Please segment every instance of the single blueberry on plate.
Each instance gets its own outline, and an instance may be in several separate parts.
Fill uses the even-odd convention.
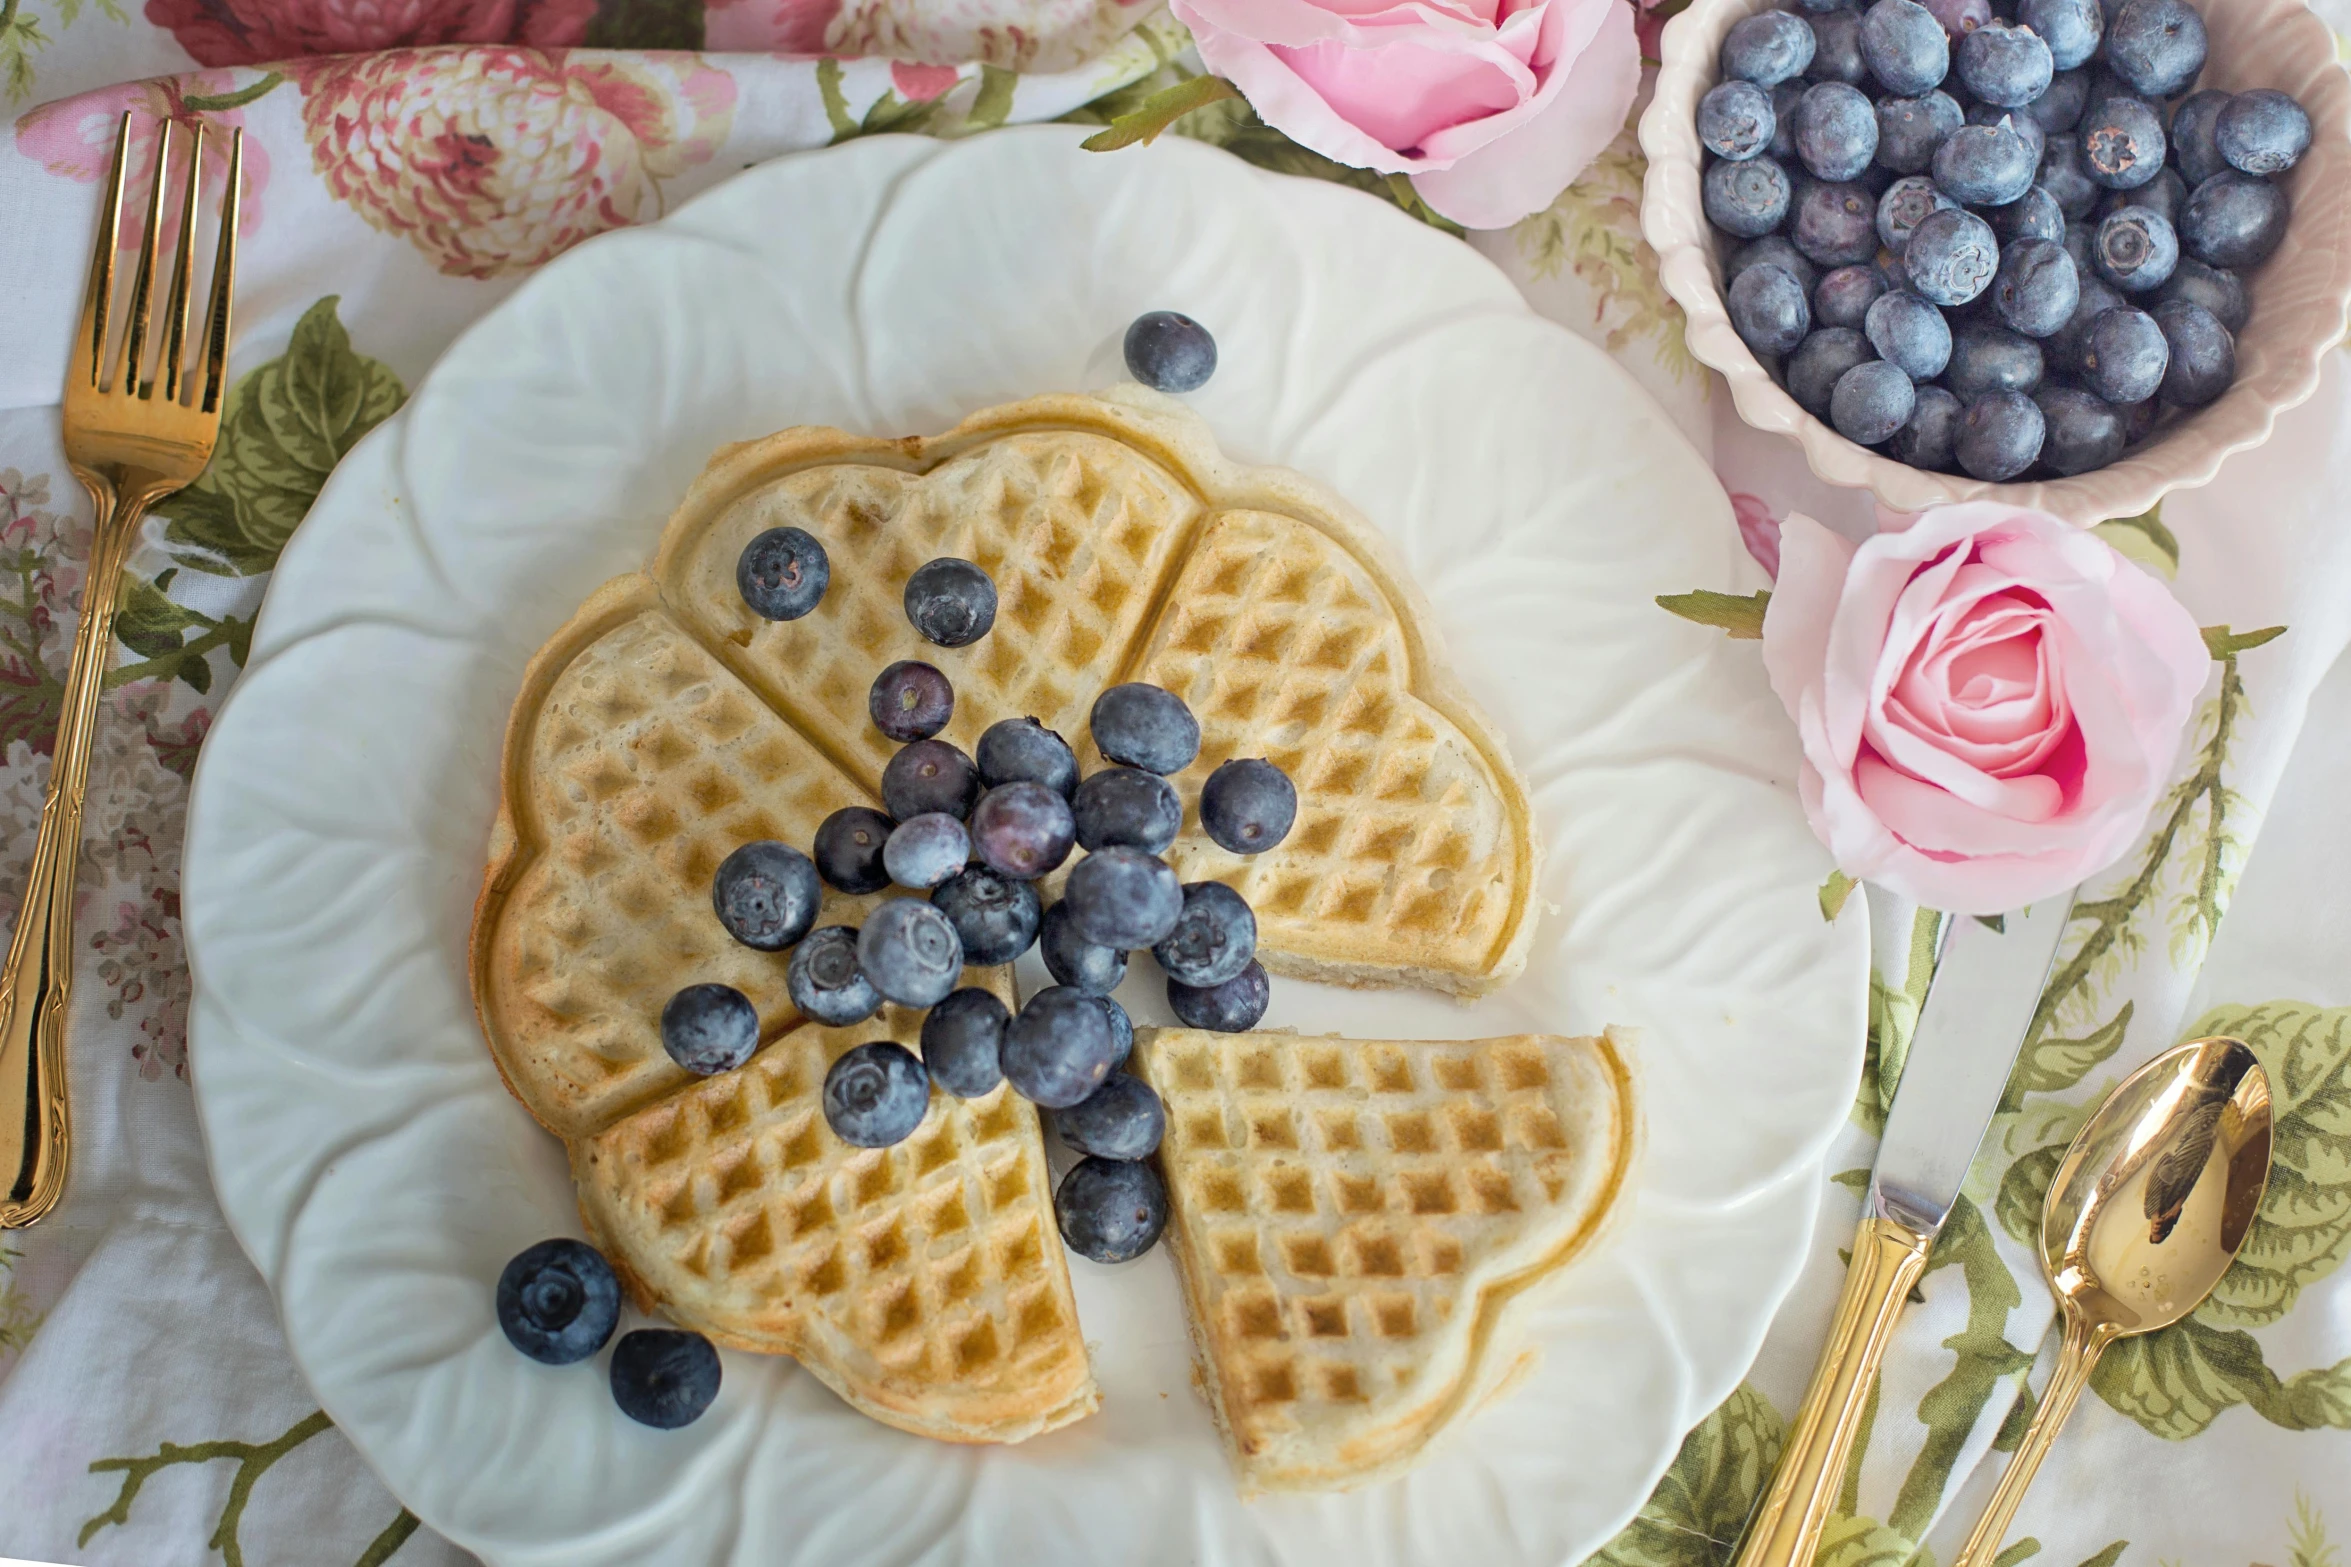
[[[1955,99],[1938,89],[1914,98],[1882,98],[1876,104],[1879,132],[1877,160],[1880,166],[1899,175],[1922,174],[1930,168],[1933,155],[1944,139],[1965,124],[1965,113]]]
[[[1963,86],[1982,103],[2017,110],[2039,98],[2049,87],[2056,69],[2051,46],[2033,29],[1996,20],[1961,37],[1954,50],[1954,69]]]
[[[1996,390],[2028,393],[2041,383],[2046,365],[2039,343],[1988,320],[1967,321],[1955,330],[1951,357],[1944,377],[1947,387],[1970,404],[1982,394]]]
[[[1802,74],[1810,64],[1815,46],[1814,33],[1802,18],[1781,11],[1766,11],[1745,17],[1727,31],[1719,55],[1720,74],[1725,78],[1743,80],[1768,88]]]
[[[1170,977],[1165,988],[1170,1006],[1184,1026],[1218,1032],[1247,1032],[1261,1020],[1270,1003],[1270,980],[1262,964],[1253,960],[1237,976],[1211,987],[1193,987]]]
[[[1056,986],[1036,992],[1006,1024],[1000,1054],[1002,1072],[1015,1091],[1044,1108],[1061,1109],[1080,1103],[1096,1090],[1112,1070],[1115,1047],[1111,1024],[1097,997],[1073,988]]]
[[[1989,0],[1922,0],[1951,40],[1957,41],[1967,33],[1992,21],[1995,15]]]
[[[1932,212],[1916,226],[1903,253],[1903,262],[1913,290],[1928,302],[1947,307],[1962,305],[1977,297],[1992,282],[1998,263],[1998,245],[1990,227],[1977,215],[1957,208]]]
[[[2045,385],[2032,394],[2044,417],[2045,436],[2040,460],[2059,475],[2070,476],[2103,467],[2120,456],[2126,444],[2124,421],[2118,410],[2092,392],[2072,386]]]
[[[974,753],[981,784],[985,789],[1021,780],[1040,783],[1068,799],[1075,795],[1080,772],[1071,746],[1057,733],[1031,717],[1000,720],[982,733]]]
[[[1169,976],[1196,987],[1212,986],[1234,977],[1255,958],[1257,925],[1248,901],[1230,887],[1218,882],[1197,882],[1183,885],[1183,908],[1172,930],[1153,947],[1154,957]]]
[[[2042,239],[2028,239],[2009,245],[2003,253],[1991,294],[1998,316],[2010,328],[2029,337],[2046,338],[2063,327],[2077,305],[2080,291],[2077,269],[2061,244]]]
[[[1970,476],[2000,483],[2021,474],[2039,458],[2046,425],[2039,406],[2021,392],[1995,389],[1972,401],[1963,415],[1957,445],[1959,464]]]
[[[941,557],[928,562],[911,573],[903,591],[903,607],[910,623],[925,640],[951,649],[975,642],[993,627],[999,599],[992,579],[973,562],[953,557]]]
[[[832,812],[819,827],[813,842],[815,868],[826,883],[845,893],[864,894],[879,891],[891,883],[884,859],[887,838],[896,824],[887,814],[869,807],[851,806]]]
[[[1275,847],[1285,839],[1296,819],[1298,794],[1286,772],[1263,758],[1235,758],[1218,765],[1203,785],[1199,807],[1201,826],[1219,846],[1235,854],[1257,854]]]
[[[1912,417],[1889,443],[1893,455],[1904,464],[1928,470],[1949,471],[1956,462],[1956,438],[1963,409],[1957,397],[1941,386],[1925,385],[1917,387]]]
[[[1038,940],[1043,915],[1040,897],[1031,883],[1002,875],[984,864],[969,865],[934,888],[930,900],[954,925],[968,964],[984,966],[1013,962]]]
[[[1914,408],[1915,392],[1910,378],[1897,366],[1880,359],[1852,367],[1839,379],[1832,394],[1831,423],[1838,433],[1861,445],[1874,446],[1888,439],[1907,422]]]
[[[1156,855],[1170,846],[1182,827],[1181,798],[1165,778],[1138,768],[1111,766],[1089,775],[1078,787],[1073,805],[1076,843],[1089,851],[1116,846],[1134,847]]]
[[[1905,292],[1889,292],[1872,305],[1866,319],[1865,334],[1881,359],[1893,365],[1915,381],[1930,380],[1942,374],[1950,358],[1953,334],[1940,310],[1918,296]]]
[[[1162,1235],[1168,1216],[1167,1192],[1159,1175],[1150,1163],[1087,1157],[1071,1168],[1056,1193],[1057,1220],[1067,1249],[1091,1261],[1108,1264],[1128,1261],[1147,1253]]]
[[[1043,911],[1038,944],[1047,969],[1059,985],[1105,996],[1123,980],[1128,963],[1127,950],[1089,942],[1076,930],[1067,901],[1057,902]]]
[[[1843,267],[1832,270],[1823,277],[1813,296],[1812,317],[1825,326],[1861,327],[1870,306],[1886,291],[1886,283],[1876,267],[1872,265]]]
[[[821,543],[802,529],[781,526],[760,533],[747,543],[737,560],[737,586],[748,608],[770,622],[796,620],[815,609],[829,585],[829,560]]]
[[[2069,71],[2087,62],[2096,52],[2104,34],[2104,12],[2098,0],[2018,0],[2017,21],[2045,42],[2057,71]]]
[[[1798,250],[1824,268],[1868,262],[1874,258],[1878,245],[1875,224],[1876,195],[1860,183],[1808,182],[1791,207],[1790,235]]]
[[[824,1119],[840,1140],[865,1149],[895,1146],[914,1131],[926,1114],[930,1096],[930,1075],[923,1062],[895,1041],[882,1040],[856,1045],[834,1061],[824,1077],[821,1098]]]
[[[2050,87],[2038,98],[2024,106],[2021,114],[2035,122],[2047,134],[2052,135],[2074,129],[2087,106],[2089,79],[2087,71],[2060,69],[2053,78]]]
[[[1212,335],[1194,319],[1173,311],[1154,311],[1140,316],[1130,325],[1124,340],[1124,355],[1129,372],[1138,381],[1162,393],[1186,393],[1197,389],[1211,377],[1217,367],[1217,349]]]
[[[1166,1124],[1165,1109],[1157,1093],[1139,1078],[1114,1070],[1094,1093],[1076,1105],[1052,1113],[1053,1126],[1063,1143],[1078,1154],[1116,1160],[1142,1160],[1158,1150]]]
[[[1115,845],[1086,855],[1069,874],[1062,902],[1068,906],[1077,934],[1094,944],[1125,950],[1152,946],[1168,934],[1183,910],[1182,885],[1171,868],[1155,856],[1138,849]]]
[[[713,878],[713,906],[721,925],[733,939],[758,951],[780,951],[797,943],[812,928],[823,895],[817,867],[798,850],[774,840],[759,840],[739,846],[723,860]]]
[[[686,986],[672,995],[660,1013],[659,1030],[664,1050],[679,1067],[702,1077],[734,1070],[749,1060],[759,1044],[759,1018],[756,1008],[742,992],[724,984],[702,983]]]
[[[662,1429],[682,1428],[699,1418],[715,1400],[722,1382],[721,1361],[717,1349],[700,1333],[667,1329],[636,1329],[621,1337],[614,1350],[610,1367],[610,1385],[615,1402],[624,1415],[644,1425]]]
[[[2062,210],[2052,195],[2037,183],[2016,201],[1990,209],[1984,214],[2003,248],[2020,241],[2039,240],[2061,243],[2067,226]]]
[[[2230,333],[2210,311],[2190,301],[2179,300],[2158,304],[2152,314],[2168,345],[2169,361],[2159,391],[2164,402],[2180,408],[2199,408],[2218,398],[2233,382],[2235,374],[2234,343]]]
[[[894,829],[885,845],[884,862],[893,882],[902,887],[923,890],[934,888],[964,869],[971,856],[972,841],[963,822],[945,812],[928,812],[905,819]]]
[[[1860,85],[1868,83],[1868,72],[1859,44],[1860,12],[1845,4],[1827,8],[1810,8],[1816,13],[1806,18],[1815,36],[1814,56],[1805,73],[1812,82]]]
[[[2112,190],[2132,190],[2153,180],[2164,166],[2168,146],[2160,116],[2154,107],[2135,97],[2117,96],[2087,110],[2078,127],[2084,171],[2093,182]]]
[[[1861,32],[1861,47],[1865,62],[1886,93],[1913,98],[1938,86],[1949,72],[1951,39],[1934,15],[1913,0],[1878,0],[1865,11]]]
[[[2217,147],[2216,130],[2218,117],[2234,96],[2222,90],[2207,89],[2188,96],[2174,111],[2169,131],[2172,159],[2190,189],[2231,166]]]
[[[1791,196],[1789,180],[1778,162],[1766,154],[1742,161],[1721,160],[1709,166],[1702,177],[1702,204],[1705,217],[1718,229],[1741,238],[1755,238],[1777,229],[1787,214]]]
[[[903,659],[888,665],[876,676],[869,691],[869,715],[878,730],[889,740],[903,743],[926,739],[943,730],[953,714],[954,688],[946,675],[928,663]]]
[[[973,808],[970,818],[972,846],[987,865],[1005,875],[1029,881],[1048,874],[1066,859],[1076,839],[1071,803],[1052,789],[1036,782],[1016,781],[987,790]]]
[[[1111,1029],[1113,1049],[1113,1071],[1123,1066],[1132,1054],[1135,1036],[1134,1026],[1130,1016],[1112,996],[1098,994],[1095,998],[1101,1006]]]
[[[2073,222],[2089,217],[2105,189],[2090,178],[2084,161],[2078,131],[2050,133],[2034,181],[2053,198],[2068,221]]]
[[[1735,161],[1748,159],[1767,151],[1777,127],[1770,91],[1749,82],[1733,80],[1719,83],[1704,95],[1697,110],[1696,123],[1701,143],[1716,156]]]
[[[1725,299],[1731,322],[1743,341],[1760,356],[1787,353],[1803,340],[1811,326],[1811,308],[1800,285],[1793,276],[1777,266],[1761,265],[1744,270],[1732,280]]]
[[[2159,300],[2183,299],[2206,308],[2233,334],[2243,331],[2249,317],[2249,299],[2244,281],[2233,271],[2208,266],[2192,258],[2180,260],[2172,278],[2156,293]]]
[[[1795,138],[1800,159],[1815,177],[1833,182],[1856,179],[1873,162],[1878,138],[1876,115],[1870,100],[1860,90],[1841,81],[1823,81],[1809,88],[1796,107]]]
[[[952,922],[932,902],[901,897],[885,901],[872,911],[858,935],[857,966],[883,998],[909,1008],[933,1006],[955,988],[965,963],[962,946]]]
[[[2124,306],[2125,302],[2121,295],[2092,273],[2081,273],[2078,280],[2078,299],[2074,310],[2060,330],[2042,341],[2047,364],[2057,370],[2076,376],[2082,373],[2091,325],[2103,311]]]
[[[794,951],[787,970],[787,992],[795,1008],[811,1021],[828,1026],[848,1026],[871,1016],[881,1007],[882,997],[859,968],[857,929],[848,926],[827,926],[811,932]]]
[[[502,1271],[495,1290],[496,1317],[510,1342],[528,1358],[550,1365],[570,1365],[591,1356],[610,1339],[620,1316],[620,1290],[615,1272],[601,1253],[577,1239],[557,1238],[536,1243],[515,1256]]]
[[[1769,89],[1775,123],[1773,134],[1765,151],[1785,169],[1796,162],[1797,157],[1793,132],[1794,109],[1809,84],[1798,78],[1782,82]]]
[[[2186,91],[2203,67],[2207,53],[2206,27],[2198,12],[2183,0],[2128,0],[2110,19],[2106,33],[2104,57],[2109,66],[2133,91],[2150,99],[2170,99]]]
[[[1953,199],[1970,206],[2000,206],[2019,199],[2033,185],[2040,154],[2017,128],[2012,117],[2004,115],[1996,125],[1965,125],[1948,137],[1935,154],[1931,169],[1936,184]]]
[[[2149,313],[2128,306],[2106,310],[2093,320],[2083,341],[2080,365],[2086,387],[2116,407],[2137,403],[2157,394],[2169,362],[2169,345],[2160,327]]]
[[[2158,288],[2169,279],[2179,259],[2180,239],[2172,225],[2152,209],[2130,206],[2111,213],[2099,223],[2092,249],[2094,266],[2104,280],[2126,293],[2146,293]]]
[[[1908,175],[1895,180],[1879,195],[1875,221],[1878,237],[1886,248],[1898,254],[1904,249],[1917,225],[1935,211],[1953,208],[1958,205],[1942,192],[1927,175]],[[1850,325],[1855,323],[1837,322],[1828,324]]]
[[[1733,253],[1726,267],[1726,283],[1754,265],[1777,265],[1795,277],[1809,298],[1818,281],[1819,271],[1793,245],[1784,235],[1770,234],[1746,243]]]
[[[922,1062],[932,1081],[958,1098],[976,1098],[993,1091],[1003,1079],[1000,1060],[1002,1037],[1010,1015],[1004,1003],[990,991],[974,987],[955,990],[926,1014],[921,1027]]]
[[[1095,700],[1089,716],[1089,729],[1096,746],[1107,760],[1164,775],[1178,772],[1198,756],[1200,744],[1199,724],[1187,705],[1177,695],[1153,684],[1134,682],[1110,687]]]
[[[881,789],[884,809],[899,822],[930,811],[943,811],[960,819],[967,816],[980,791],[977,770],[968,756],[951,743],[933,738],[909,743],[892,756],[882,772]]]
[[[1785,363],[1785,384],[1791,396],[1809,412],[1826,421],[1835,384],[1847,370],[1874,357],[1871,347],[1860,331],[1847,328],[1823,328],[1809,335]]]
[[[2268,180],[2230,170],[2222,172],[2194,187],[2183,214],[2179,235],[2190,255],[2208,266],[2234,268],[2254,267],[2269,257],[2283,240],[2289,211],[2285,194]]]

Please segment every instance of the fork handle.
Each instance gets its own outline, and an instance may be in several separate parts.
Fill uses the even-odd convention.
[[[0,1196],[0,1229],[24,1227],[47,1215],[61,1195],[68,1163],[70,1132],[65,1044],[74,957],[73,910],[83,808],[101,687],[110,659],[112,629],[124,565],[153,491],[89,485],[99,516],[53,755],[53,765],[19,917],[0,976],[0,1172],[9,1182]]]

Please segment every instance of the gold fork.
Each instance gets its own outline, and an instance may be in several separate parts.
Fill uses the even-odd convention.
[[[199,367],[186,365],[204,129],[193,126],[159,354],[150,372],[150,311],[161,254],[166,190],[176,126],[161,122],[140,256],[119,355],[108,354],[122,206],[133,118],[124,114],[61,406],[67,464],[89,492],[98,518],[55,745],[52,771],[20,914],[0,977],[0,1176],[0,1228],[28,1226],[54,1207],[64,1184],[70,1146],[65,1037],[74,955],[72,911],[85,787],[121,578],[148,507],[198,478],[214,450],[222,412],[241,177],[241,130],[233,133]]]

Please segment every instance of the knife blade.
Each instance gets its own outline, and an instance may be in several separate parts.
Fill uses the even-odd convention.
[[[1812,1561],[1885,1349],[1992,1119],[2072,915],[2070,899],[2058,896],[1993,921],[1957,920],[1946,935],[1887,1119],[1844,1288],[1826,1342],[1768,1488],[1743,1539],[1735,1567],[1804,1567]]]

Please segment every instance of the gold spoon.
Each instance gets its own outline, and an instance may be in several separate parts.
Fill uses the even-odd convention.
[[[2266,1072],[2242,1041],[2218,1037],[2188,1042],[2160,1055],[2126,1078],[2090,1116],[2055,1172],[2044,1209],[2040,1250],[2044,1271],[2063,1312],[2060,1356],[2023,1440],[1952,1567],[1989,1567],[2030,1482],[2104,1351],[2117,1339],[2170,1326],[2192,1311],[2219,1282],[2243,1243],[2264,1193],[2270,1162],[2272,1111]]]

